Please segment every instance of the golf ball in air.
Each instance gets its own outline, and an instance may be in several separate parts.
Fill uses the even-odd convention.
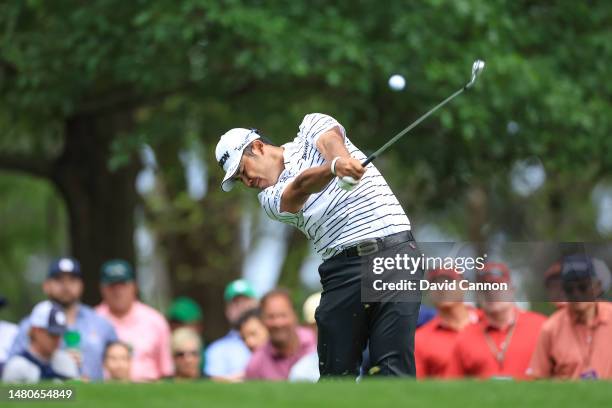
[[[390,77],[388,82],[389,86],[392,90],[399,91],[404,89],[406,83],[405,79],[402,75],[396,74],[395,74]]]

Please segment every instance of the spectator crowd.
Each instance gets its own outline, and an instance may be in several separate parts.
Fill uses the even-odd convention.
[[[0,320],[0,376],[5,383],[34,383],[47,380],[63,380],[131,382],[207,380],[232,383],[253,380],[317,381],[319,377],[315,312],[320,298],[320,293],[311,294],[302,305],[301,316],[296,312],[291,294],[283,289],[274,289],[259,299],[249,282],[241,279],[230,283],[224,291],[225,313],[230,329],[225,335],[205,347],[203,340],[202,309],[193,299],[181,296],[174,300],[165,315],[140,301],[133,267],[125,260],[109,260],[100,270],[101,303],[93,308],[82,303],[83,273],[78,260],[65,257],[52,262],[41,288],[47,299],[35,305],[30,313],[17,325]],[[475,304],[465,301],[462,290],[435,290],[428,294],[433,307],[422,305],[415,340],[415,363],[418,378],[425,378],[612,379],[612,304],[600,299],[611,278],[602,275],[596,260],[582,255],[566,256],[544,273],[547,289],[555,294],[555,312],[549,317],[519,308],[513,300],[496,292],[479,292]],[[506,283],[512,288],[512,273],[504,263],[489,263],[476,274],[476,281]],[[452,268],[426,271],[429,282],[451,282],[463,278]],[[361,373],[376,373],[376,367],[369,366],[366,346]],[[6,300],[0,296],[0,308]]]

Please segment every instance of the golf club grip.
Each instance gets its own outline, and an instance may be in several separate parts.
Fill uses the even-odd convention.
[[[365,167],[370,163],[376,158],[376,155],[371,155],[365,159],[361,164],[362,164],[362,167]]]

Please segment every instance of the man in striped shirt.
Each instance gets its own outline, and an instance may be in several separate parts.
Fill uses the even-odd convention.
[[[269,218],[295,226],[304,233],[324,260],[319,269],[323,290],[321,302],[316,314],[319,333],[318,348],[321,376],[357,375],[363,350],[368,340],[374,371],[383,375],[414,375],[414,332],[420,302],[362,303],[361,298],[361,271],[367,260],[366,255],[412,241],[409,221],[399,203],[383,177],[372,163],[364,168],[361,163],[366,157],[348,138],[342,125],[330,116],[318,113],[305,116],[293,141],[280,146],[274,146],[262,137],[256,129],[234,128],[223,134],[216,148],[216,158],[225,173],[222,189],[228,192],[238,180],[248,187],[259,189],[258,199]],[[334,179],[349,176],[358,181],[357,185],[350,191],[342,190]]]

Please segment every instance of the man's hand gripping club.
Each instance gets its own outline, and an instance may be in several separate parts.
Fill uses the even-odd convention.
[[[350,157],[343,157],[337,156],[332,160],[331,169],[332,174],[336,176],[336,181],[339,187],[344,190],[349,191],[356,187],[366,170],[362,165],[360,161]]]
[[[344,137],[339,128],[335,127],[321,135],[316,144],[317,148],[326,160],[325,164],[310,168],[300,173],[290,185],[284,190],[281,200],[281,211],[296,213],[301,209],[310,195],[319,192],[335,177],[339,186],[346,190],[351,190],[356,186],[366,170],[362,165],[360,161],[351,157],[344,143]]]

